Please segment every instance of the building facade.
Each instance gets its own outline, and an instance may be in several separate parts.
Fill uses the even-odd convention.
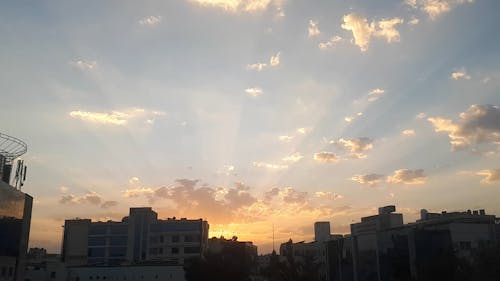
[[[201,219],[194,220],[169,218],[165,220],[158,219],[157,213],[150,208],[131,208],[129,216],[123,218],[122,221],[94,222],[88,219],[77,219],[65,221],[62,251],[62,258],[68,267],[75,266],[114,266],[138,264],[152,262],[161,262],[165,264],[183,264],[186,258],[201,256],[205,252],[207,245],[209,224]]]

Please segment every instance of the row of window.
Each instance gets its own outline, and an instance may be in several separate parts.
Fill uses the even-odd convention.
[[[14,268],[12,267],[8,267],[4,266],[1,268],[1,272],[0,276],[5,277],[11,277],[13,276]]]
[[[125,257],[127,252],[127,248],[125,247],[114,247],[112,248],[88,248],[88,257]]]
[[[152,256],[175,255],[182,254],[196,254],[200,253],[200,247],[179,247],[165,248],[159,247],[161,248],[150,248],[149,251],[149,255]]]
[[[119,224],[105,225],[101,225],[97,224],[99,225],[91,225],[89,229],[89,235],[104,235],[108,234],[115,235],[127,235],[128,233],[128,225],[126,224]]]
[[[112,236],[108,237],[89,237],[88,240],[88,245],[91,246],[107,246],[105,245],[114,246],[125,246],[127,245],[128,237],[126,236]]]
[[[190,235],[154,235],[150,236],[150,243],[155,244],[169,243],[192,242],[200,242],[201,238],[202,237],[198,234],[194,234]]]

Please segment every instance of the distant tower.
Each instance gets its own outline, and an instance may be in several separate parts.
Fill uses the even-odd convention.
[[[331,233],[330,230],[330,222],[326,221],[321,221],[323,222],[315,222],[314,226],[315,234],[315,241],[320,242],[322,242],[330,240]]]

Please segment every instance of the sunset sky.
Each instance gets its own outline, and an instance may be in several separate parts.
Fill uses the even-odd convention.
[[[349,233],[349,224],[374,213],[379,206],[394,204],[408,222],[416,220],[422,207],[430,211],[480,209],[500,216],[500,0],[332,0],[326,1],[284,0],[58,1],[3,1],[0,6],[0,132],[20,138],[27,143],[28,177],[23,191],[34,197],[30,245],[60,252],[63,220],[78,217],[99,220],[121,220],[130,207],[151,206],[163,218],[175,216],[209,220],[211,236],[238,236],[240,240],[253,240],[262,254],[272,250],[273,223],[277,245],[288,240],[312,240],[314,221],[331,221],[333,233]]]

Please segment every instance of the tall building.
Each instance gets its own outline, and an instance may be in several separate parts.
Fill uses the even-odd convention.
[[[324,242],[330,240],[331,236],[330,222],[326,221],[323,221],[319,222],[314,222],[315,240],[317,242]]]
[[[125,217],[121,221],[93,222],[88,219],[65,220],[63,243],[61,254],[63,260],[67,266],[113,266],[139,264],[155,262],[173,264],[183,264],[186,258],[201,256],[205,252],[207,245],[209,224],[201,219],[194,220],[169,218],[165,220],[158,219],[157,213],[150,208],[131,208],[129,216]]]
[[[18,189],[23,185],[25,171],[21,162],[18,162],[17,168],[15,172],[15,177],[11,179],[12,169],[14,165],[14,160],[26,152],[27,148],[25,143],[15,138],[0,133],[0,280],[5,281],[19,281],[24,280],[24,268],[25,258],[27,251],[30,227],[33,198],[29,195],[22,192]]]

